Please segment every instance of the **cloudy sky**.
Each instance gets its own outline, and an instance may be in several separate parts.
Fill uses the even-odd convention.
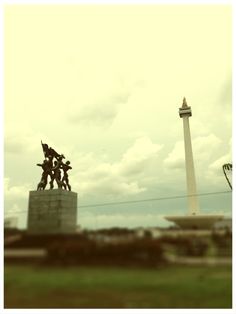
[[[87,205],[94,204],[128,201],[167,197],[186,194],[182,120],[177,116],[184,95],[192,109],[193,115],[190,120],[198,193],[230,191],[221,169],[222,165],[231,161],[231,44],[231,7],[219,5],[125,5],[121,6],[95,5],[57,5],[25,6],[7,5],[4,12],[5,96],[4,105],[5,117],[5,174],[5,216],[18,216],[19,227],[25,227],[26,223],[29,190],[35,190],[41,176],[41,169],[35,165],[43,160],[40,140],[47,143],[71,161],[70,179],[72,190],[78,193],[78,223],[85,228],[96,228],[116,226],[164,226],[170,224],[162,217],[168,214],[187,213],[187,199],[174,199],[93,207]],[[231,215],[231,193],[199,197],[202,212],[224,212],[227,216]]]

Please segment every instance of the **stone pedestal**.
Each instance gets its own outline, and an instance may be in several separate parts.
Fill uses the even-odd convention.
[[[77,193],[65,190],[59,189],[55,189],[51,190],[30,191],[29,196],[28,221],[28,232],[36,234],[61,233],[73,233],[76,231],[77,217]]]

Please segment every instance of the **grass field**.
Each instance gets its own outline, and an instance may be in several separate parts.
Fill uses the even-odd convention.
[[[156,269],[120,268],[104,268],[100,267],[96,268],[89,267],[69,268],[46,268],[35,266],[11,266],[9,265],[5,267],[5,289],[4,294],[5,308],[231,308],[231,295],[232,291],[231,280],[231,267],[206,267],[204,266],[192,267],[169,266]]]

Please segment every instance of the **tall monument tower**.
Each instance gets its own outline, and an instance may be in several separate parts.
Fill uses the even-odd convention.
[[[186,99],[184,97],[183,102],[181,109],[180,107],[179,109],[179,115],[183,120],[184,139],[185,151],[185,158],[186,174],[187,190],[188,200],[189,214],[192,215],[196,215],[199,211],[199,207],[197,195],[196,183],[194,165],[192,149],[191,138],[189,122],[189,117],[193,115],[192,114],[191,107],[187,105]]]
[[[192,116],[191,107],[187,105],[186,99],[184,97],[182,106],[179,110],[179,114],[183,121],[185,152],[186,175],[187,187],[188,205],[189,209],[188,214],[181,214],[170,216],[165,216],[164,218],[169,221],[174,222],[178,226],[183,229],[211,229],[217,221],[222,220],[224,216],[223,214],[199,214],[199,208],[197,194],[195,175],[192,148],[190,130],[189,121],[189,117]]]

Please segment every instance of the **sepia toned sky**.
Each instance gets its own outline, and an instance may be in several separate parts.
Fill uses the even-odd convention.
[[[26,222],[29,190],[35,190],[41,176],[41,169],[35,165],[43,160],[40,140],[48,144],[71,161],[70,179],[72,190],[78,193],[78,223],[85,228],[96,228],[116,226],[165,226],[170,224],[163,219],[164,215],[188,212],[186,199],[176,199],[84,208],[83,205],[167,197],[186,194],[182,121],[177,114],[184,95],[193,112],[190,122],[198,193],[229,191],[228,186],[222,171],[222,165],[231,161],[231,74],[232,58],[231,7],[220,5],[55,5],[6,5],[4,12],[4,100],[5,122],[4,130],[5,144],[5,171],[4,175],[5,201],[5,216],[17,216],[21,227],[25,227]],[[199,197],[201,212],[224,212],[227,216],[231,215],[231,194],[219,194]]]

